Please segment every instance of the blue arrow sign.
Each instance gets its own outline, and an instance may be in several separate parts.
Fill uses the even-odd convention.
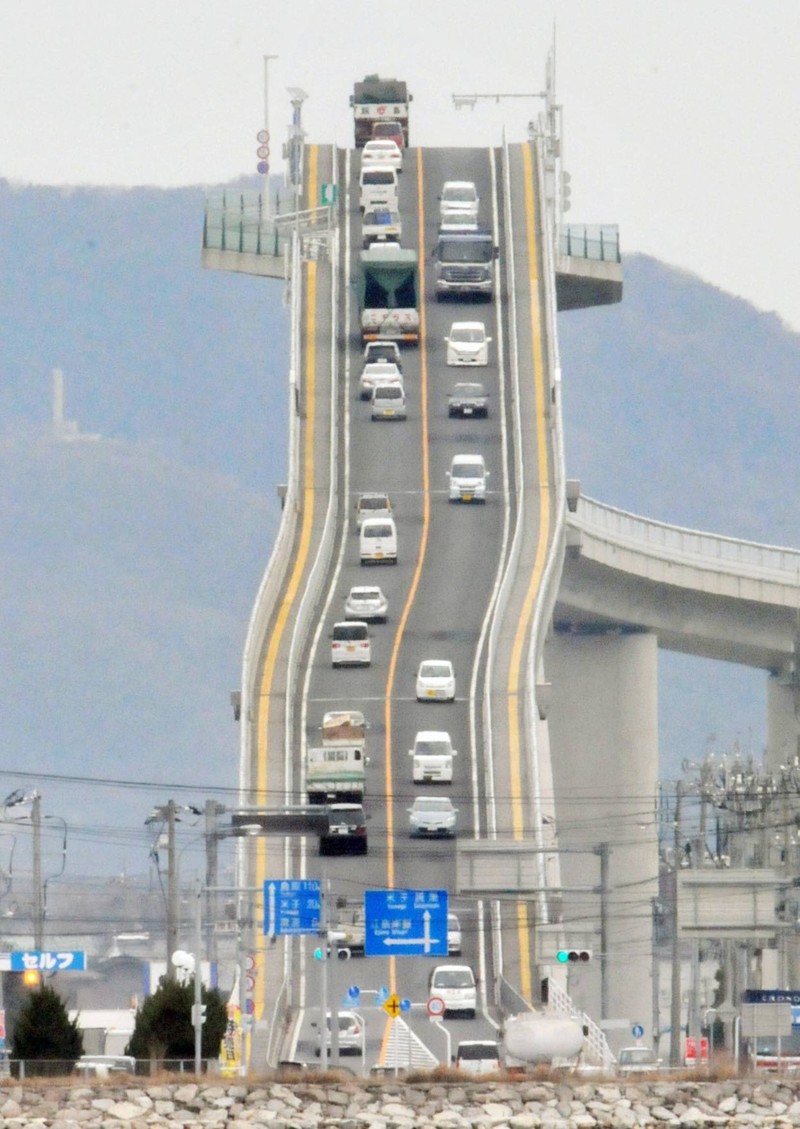
[[[365,956],[398,956],[422,955],[447,956],[447,927],[448,895],[446,890],[383,890],[385,891],[365,891]]]
[[[86,971],[86,955],[84,951],[24,951],[24,952],[10,952],[10,971],[26,971],[33,970],[45,972],[62,971]]]
[[[321,896],[321,884],[319,880],[286,880],[264,881],[264,935],[280,935],[317,934],[320,930]]]

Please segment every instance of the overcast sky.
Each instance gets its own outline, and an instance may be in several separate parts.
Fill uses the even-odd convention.
[[[452,93],[529,94],[542,90],[548,49],[557,36],[557,95],[564,108],[564,160],[572,179],[571,222],[619,223],[623,251],[644,251],[774,312],[800,331],[800,287],[797,283],[800,90],[800,3],[796,0],[544,0],[406,0],[387,9],[366,0],[223,0],[4,0],[0,8],[0,176],[13,181],[55,184],[173,185],[219,183],[255,171],[255,134],[264,120],[264,54],[278,55],[269,65],[269,103],[273,153],[278,155],[289,117],[288,86],[308,93],[303,117],[309,141],[352,143],[348,99],[354,81],[374,72],[407,80],[414,95],[411,143],[435,146],[497,144],[504,122],[511,140],[522,139],[540,104],[535,98],[480,102],[473,111],[453,109]]]

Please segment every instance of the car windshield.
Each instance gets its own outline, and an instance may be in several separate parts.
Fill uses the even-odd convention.
[[[381,593],[379,588],[355,588],[351,590],[350,597],[356,601],[371,601],[380,599]]]
[[[451,237],[440,239],[438,245],[438,259],[444,263],[490,263],[493,258],[493,245],[490,238]]]
[[[432,983],[432,987],[443,988],[465,988],[473,986],[473,977],[470,969],[446,969],[435,972]]]
[[[375,399],[401,399],[403,396],[403,390],[397,385],[379,385],[375,390],[374,395]]]
[[[386,185],[395,183],[395,177],[394,170],[373,169],[365,172],[363,178],[363,183],[367,185]]]
[[[470,184],[444,186],[442,199],[447,202],[475,202],[477,199],[477,193],[474,185]]]
[[[424,678],[445,678],[449,677],[451,673],[449,665],[444,663],[429,662],[422,665],[420,672],[420,676]]]
[[[363,534],[365,538],[378,538],[389,537],[391,534],[391,527],[387,524],[366,525],[363,530]]]
[[[452,810],[452,803],[447,799],[441,799],[434,797],[428,798],[417,798],[414,803],[414,810],[418,812],[434,812],[439,813],[444,812],[448,812]]]
[[[418,740],[416,743],[416,753],[421,754],[446,755],[451,753],[451,746],[449,740]]]
[[[453,392],[454,395],[465,397],[480,397],[485,395],[485,391],[483,385],[478,383],[462,383],[455,386]]]
[[[464,326],[453,326],[450,336],[451,340],[458,343],[483,343],[485,336],[485,332],[483,326],[478,327]]]
[[[631,1064],[650,1064],[656,1062],[655,1056],[649,1047],[636,1047],[627,1049],[620,1051],[619,1058],[620,1065]]]
[[[334,627],[334,640],[347,641],[363,640],[367,638],[367,632],[366,627],[362,624],[341,624]]]
[[[492,1042],[473,1042],[475,1043],[460,1044],[458,1048],[458,1058],[465,1060],[471,1060],[494,1059],[498,1057],[498,1048],[496,1043]]]
[[[359,501],[359,508],[362,510],[368,510],[389,509],[387,496],[379,495],[369,497],[362,497]]]
[[[477,463],[461,463],[454,466],[452,473],[459,478],[480,478],[483,474],[483,468],[481,464]]]

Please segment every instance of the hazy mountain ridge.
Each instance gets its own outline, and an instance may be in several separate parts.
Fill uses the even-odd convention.
[[[227,696],[238,684],[247,618],[281,518],[274,486],[286,476],[288,335],[280,283],[203,271],[200,266],[203,190],[14,189],[0,181],[1,296],[7,320],[0,344],[0,638],[5,676],[0,694],[0,774],[15,788],[14,770],[153,781],[152,793],[45,784],[45,806],[77,828],[115,825],[137,845],[126,852],[128,866],[144,869],[150,835],[142,826],[152,802],[164,803],[169,783],[197,784],[185,802],[203,803],[209,786],[236,788],[239,742]],[[559,316],[568,474],[599,499],[664,520],[765,541],[800,544],[796,447],[800,337],[739,299],[644,256],[626,258],[623,304]],[[741,670],[729,677],[665,656],[662,701],[678,694],[682,707],[664,709],[661,740],[672,772],[683,756],[697,757],[711,731],[728,737],[763,726],[763,675]],[[66,416],[93,438],[56,443],[51,425],[53,366],[66,373]],[[107,872],[118,864],[96,851],[69,867]]]

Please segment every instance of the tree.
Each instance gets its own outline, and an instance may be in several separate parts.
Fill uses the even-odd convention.
[[[83,1037],[76,1020],[70,1020],[64,1002],[54,989],[45,984],[29,992],[16,1018],[11,1043],[12,1058],[25,1060],[25,1070],[27,1075],[67,1074],[71,1072],[77,1060],[83,1053]]]
[[[162,977],[155,993],[147,998],[137,1012],[134,1031],[125,1052],[137,1058],[154,1060],[173,1059],[194,1059],[194,1029],[192,1021],[192,1008],[194,1004],[194,982],[190,980],[184,984]],[[205,1019],[202,1029],[201,1054],[203,1059],[216,1058],[227,1026],[226,1004],[218,989],[207,990],[204,986],[201,991],[201,1001],[206,1007]]]

